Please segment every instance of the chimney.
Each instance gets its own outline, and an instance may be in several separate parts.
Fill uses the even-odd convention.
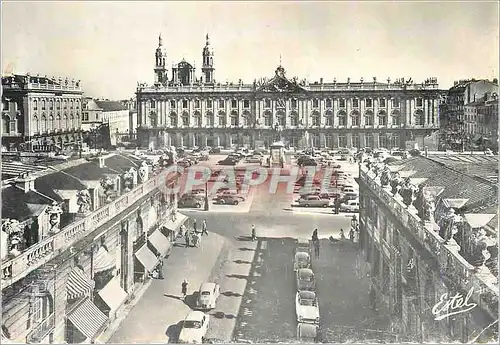
[[[100,157],[98,158],[99,162],[99,168],[104,168],[105,166],[105,161],[104,157]]]
[[[15,179],[15,185],[22,189],[26,193],[30,191],[34,191],[35,189],[35,177],[28,175],[30,174],[26,172],[21,174]]]

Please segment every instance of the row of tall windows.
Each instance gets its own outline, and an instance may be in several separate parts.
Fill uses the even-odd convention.
[[[57,109],[61,109],[61,105],[63,109],[79,109],[80,107],[80,101],[78,100],[61,100],[57,99],[54,103],[54,100],[49,100],[47,101],[43,99],[39,101],[38,99],[34,99],[32,103],[33,106],[33,110],[52,110]]]

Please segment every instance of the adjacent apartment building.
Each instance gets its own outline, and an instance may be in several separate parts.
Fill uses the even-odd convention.
[[[173,66],[169,78],[169,70],[166,64],[167,52],[160,35],[156,51],[154,71],[155,81],[153,85],[139,84],[137,90],[138,142],[142,147],[183,146],[247,146],[251,147],[270,145],[279,132],[286,145],[296,147],[366,147],[405,148],[408,142],[423,144],[426,136],[439,129],[439,106],[443,92],[438,86],[437,78],[429,78],[421,83],[403,79],[380,81],[376,79],[354,81],[349,78],[345,81],[323,80],[311,83],[306,80],[288,77],[283,66],[279,65],[270,78],[257,78],[251,83],[245,83],[241,80],[233,83],[219,83],[215,76],[215,57],[207,34],[205,46],[201,50],[202,59],[201,76],[197,77],[194,65],[184,60]]]
[[[120,140],[121,136],[128,134],[130,130],[130,112],[127,106],[119,101],[101,100],[89,98],[84,98],[82,128],[87,132],[98,128],[100,125],[105,124],[109,126],[110,137],[111,145],[116,145]]]
[[[498,163],[498,158],[489,156],[453,156],[429,157],[419,156],[386,165],[369,160],[360,165],[360,241],[361,253],[371,276],[376,305],[389,311],[394,329],[405,336],[401,341],[422,342],[498,342],[498,234]]]
[[[458,120],[460,124],[460,129],[469,137],[471,142],[476,144],[479,148],[484,149],[488,148],[498,152],[498,108],[499,102],[497,93],[493,93],[491,94],[485,93],[484,97],[481,98],[464,106],[464,112],[463,116],[459,116]]]
[[[158,263],[159,257],[168,256],[172,240],[179,228],[188,219],[176,211],[176,196],[165,193],[165,186],[174,187],[178,182],[178,175],[167,173],[166,167],[173,163],[172,156],[165,157],[155,169],[131,155],[111,154],[91,160],[78,159],[57,164],[40,161],[35,165],[4,161],[2,172],[1,284],[2,292],[2,342],[15,341],[21,343],[93,343],[138,289],[148,281],[150,273]]]
[[[21,75],[2,76],[2,145],[5,150],[20,150],[51,151],[81,144],[82,105],[82,91],[80,81],[74,80],[27,74]]]

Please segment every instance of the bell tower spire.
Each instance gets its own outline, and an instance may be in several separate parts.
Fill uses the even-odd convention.
[[[160,32],[158,39],[158,46],[155,53],[155,66],[154,70],[155,76],[155,84],[164,84],[168,82],[168,75],[166,65],[166,61],[167,55],[165,47],[163,45],[163,40]]]
[[[206,35],[206,43],[204,49],[203,47],[202,58],[203,63],[202,66],[202,71],[205,83],[213,83],[214,81],[213,54],[214,56],[213,51],[210,46],[210,42],[208,32]]]

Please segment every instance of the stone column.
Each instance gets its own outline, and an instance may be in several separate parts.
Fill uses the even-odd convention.
[[[350,148],[352,147],[352,134],[351,132],[347,132],[346,137],[347,143],[347,147]]]
[[[379,133],[375,132],[373,134],[373,148],[379,148]]]
[[[338,148],[339,146],[339,134],[336,132],[334,132],[333,134],[332,132],[333,148]]]
[[[182,134],[181,133],[177,133],[176,136],[176,146],[180,147],[183,146],[184,146],[184,139]]]
[[[320,133],[320,147],[322,148],[326,147],[326,137],[325,133]]]
[[[219,135],[214,133],[213,138],[214,143],[214,147],[222,146],[221,145],[220,139]]]

